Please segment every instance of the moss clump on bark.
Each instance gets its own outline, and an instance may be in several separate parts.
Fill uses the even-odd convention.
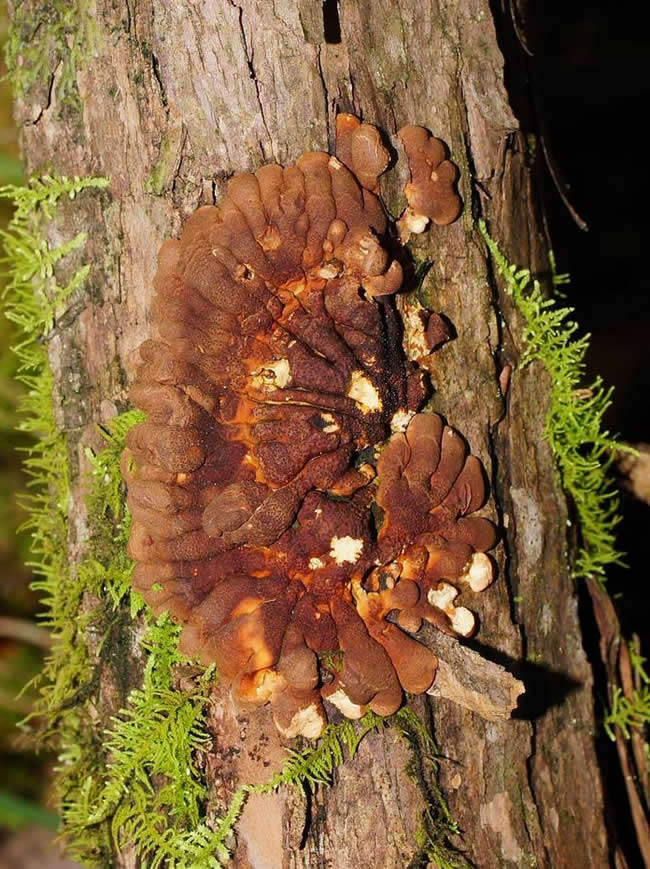
[[[86,179],[45,176],[31,181],[24,187],[8,186],[0,189],[0,196],[13,201],[15,212],[7,231],[1,233],[5,251],[4,263],[7,281],[4,302],[5,315],[16,325],[20,341],[13,349],[18,358],[18,379],[27,387],[19,408],[20,428],[34,438],[24,461],[30,489],[22,500],[29,517],[24,527],[31,533],[31,560],[29,564],[35,575],[33,587],[40,592],[45,610],[43,621],[52,633],[52,646],[39,681],[40,697],[34,713],[42,723],[41,742],[58,750],[60,766],[56,789],[63,803],[71,789],[94,768],[99,749],[91,721],[79,711],[97,683],[85,638],[90,620],[79,617],[84,591],[84,578],[70,569],[67,558],[69,490],[68,446],[64,435],[57,429],[52,401],[53,379],[49,364],[46,339],[65,300],[84,283],[90,267],[79,266],[65,287],[57,285],[53,271],[58,263],[83,248],[86,237],[83,232],[53,249],[44,239],[43,228],[52,219],[61,198],[73,198],[86,189],[107,187],[106,179]]]
[[[555,299],[544,296],[538,281],[532,278],[530,271],[508,262],[488,232],[484,221],[479,221],[479,230],[488,247],[498,272],[504,280],[506,292],[511,295],[524,320],[523,340],[525,349],[519,364],[519,369],[538,361],[544,366],[551,377],[550,403],[545,423],[545,434],[557,462],[563,486],[571,498],[579,521],[582,544],[573,563],[573,578],[592,577],[602,584],[605,580],[607,566],[622,563],[622,554],[616,546],[616,528],[621,520],[618,493],[608,472],[617,452],[629,450],[603,428],[603,416],[611,403],[612,389],[605,387],[600,377],[585,386],[585,360],[590,336],[574,337],[579,325],[569,318],[573,311],[571,307],[559,307]],[[554,290],[568,282],[568,276],[556,274],[554,260],[551,254],[552,280]]]
[[[92,6],[82,0],[49,0],[43,3],[32,0],[14,0],[10,27],[5,47],[5,59],[16,97],[22,97],[38,84],[51,97],[51,87],[56,86],[56,98],[63,104],[78,105],[79,101],[76,79],[77,69],[94,48],[94,18]]]
[[[563,486],[571,498],[578,518],[581,545],[574,560],[572,573],[575,579],[592,579],[604,586],[609,565],[623,565],[623,554],[617,547],[616,528],[621,520],[618,492],[608,472],[617,454],[637,452],[603,430],[603,417],[611,402],[612,388],[606,388],[599,376],[590,384],[584,386],[585,358],[589,345],[589,334],[576,338],[577,324],[569,318],[574,309],[558,306],[555,299],[545,297],[538,282],[531,277],[530,271],[509,263],[488,231],[484,222],[480,220],[479,229],[490,251],[497,269],[524,319],[525,350],[519,364],[520,368],[537,361],[544,365],[551,377],[550,403],[545,424],[546,437],[555,455]],[[629,645],[631,665],[639,686],[626,697],[620,687],[614,687],[611,709],[605,715],[603,725],[610,739],[615,740],[617,727],[626,740],[634,729],[640,734],[648,751],[646,736],[650,720],[650,681],[640,649],[634,643]],[[553,289],[557,290],[568,282],[568,276],[557,274],[552,252],[550,258]]]

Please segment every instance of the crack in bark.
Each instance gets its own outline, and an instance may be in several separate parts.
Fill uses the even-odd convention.
[[[530,738],[529,742],[530,750],[525,760],[526,778],[533,807],[535,811],[539,834],[535,836],[535,831],[530,828],[526,811],[522,813],[522,821],[528,835],[530,843],[535,843],[537,848],[541,848],[543,852],[547,865],[551,865],[549,861],[550,855],[545,840],[546,830],[545,832],[543,815],[538,804],[536,790],[534,786],[533,775],[533,766],[534,758],[537,752],[537,730],[535,722],[530,720]],[[522,640],[523,638],[523,627],[522,625]]]
[[[357,100],[355,86],[355,82],[353,73],[352,69],[350,65],[348,65],[348,76],[350,87],[350,94],[353,110],[356,114],[360,115],[360,108]]]
[[[330,98],[323,68],[322,59],[323,45],[319,44],[317,52],[317,67],[319,76],[322,86],[325,105],[325,120],[327,137],[329,149],[332,152],[334,145],[333,136],[330,123]]]
[[[152,51],[152,69],[154,77],[158,85],[160,91],[161,101],[167,115],[169,115],[169,111],[168,100],[165,87],[162,78],[159,61],[157,55]]]
[[[171,188],[172,197],[176,200],[177,182],[181,176],[181,170],[185,155],[185,148],[188,138],[188,129],[184,122],[181,126],[181,138],[178,150],[178,156],[172,177]]]
[[[61,65],[60,59],[53,72],[50,74],[48,82],[47,99],[45,106],[41,107],[39,113],[34,119],[26,121],[24,125],[27,126],[34,126],[38,125],[44,114],[51,108],[54,90],[56,75]]]
[[[127,33],[130,33],[133,20],[133,16],[130,7],[129,0],[126,0],[125,4],[126,16],[125,29]],[[134,27],[134,36],[136,36],[136,32]]]
[[[254,65],[254,50],[249,44],[246,36],[243,19],[243,8],[234,2],[234,0],[228,0],[229,5],[237,11],[240,36],[250,77],[253,82],[260,114],[264,128],[268,138],[269,142],[273,141],[267,122],[263,102],[261,97],[259,80]],[[259,146],[263,159],[266,160],[267,156],[264,144],[259,139]]]

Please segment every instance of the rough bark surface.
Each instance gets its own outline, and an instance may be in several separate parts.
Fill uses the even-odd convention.
[[[434,260],[424,286],[432,306],[451,321],[458,336],[433,357],[434,407],[463,432],[493,478],[495,514],[505,527],[498,582],[481,597],[481,629],[475,643],[485,656],[504,664],[526,682],[529,699],[517,720],[488,722],[446,699],[427,698],[432,730],[442,750],[442,786],[462,834],[457,845],[477,867],[608,867],[602,783],[595,756],[592,673],[582,644],[576,597],[567,566],[567,507],[542,430],[549,382],[536,365],[513,375],[506,404],[496,384],[501,366],[516,363],[521,349],[520,322],[508,299],[494,286],[486,253],[473,221],[480,210],[509,257],[536,270],[546,269],[546,243],[535,198],[529,154],[504,86],[504,61],[497,41],[494,10],[487,0],[340,0],[340,43],[326,43],[321,2],[269,0],[96,0],[88,56],[77,66],[78,107],[57,102],[57,65],[51,79],[16,103],[28,169],[108,176],[112,184],[106,198],[81,198],[51,231],[67,238],[82,228],[89,232],[86,259],[94,265],[90,282],[50,340],[59,425],[69,434],[76,482],[70,549],[74,559],[83,549],[86,532],[80,481],[85,445],[96,442],[95,426],[125,407],[128,354],[148,335],[155,258],[162,240],[178,233],[183,218],[201,204],[215,201],[232,172],[254,169],[265,161],[290,162],[306,149],[328,149],[337,110],[353,111],[386,131],[397,151],[395,131],[407,123],[421,124],[446,141],[461,171],[462,219],[416,243],[419,255]],[[425,800],[421,787],[406,774],[407,751],[392,732],[367,737],[355,760],[340,770],[332,787],[316,793],[309,808],[297,797],[282,793],[250,806],[240,828],[235,865],[256,867],[405,867],[417,854],[415,835]],[[214,754],[208,769],[217,806],[238,781],[266,777],[254,750],[239,751],[242,728],[254,733],[267,759],[277,762],[279,749],[272,724],[235,716],[226,699],[213,703]],[[125,631],[123,639],[134,651],[104,669],[100,708],[106,722],[141,676],[134,631]],[[397,209],[404,168],[382,181],[384,199]],[[115,856],[115,866],[134,865],[132,855]]]

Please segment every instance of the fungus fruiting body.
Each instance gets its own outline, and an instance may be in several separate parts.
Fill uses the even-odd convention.
[[[284,736],[318,737],[326,720],[324,699],[352,718],[370,709],[384,716],[398,710],[405,692],[424,693],[435,680],[437,656],[413,637],[424,619],[453,635],[470,635],[476,623],[471,611],[456,604],[460,584],[479,592],[492,580],[491,561],[483,553],[495,544],[494,526],[472,515],[486,498],[482,469],[460,436],[437,415],[419,412],[427,392],[422,373],[401,351],[401,323],[391,296],[403,287],[402,266],[388,253],[388,221],[377,193],[379,176],[389,163],[377,129],[346,113],[337,119],[337,154],[306,152],[291,166],[268,165],[234,177],[218,207],[201,207],[189,218],[179,239],[163,243],[155,282],[154,337],[142,343],[130,399],[147,414],[147,420],[130,431],[122,464],[133,518],[129,550],[136,563],[132,581],[156,613],[167,611],[182,625],[181,650],[217,667],[240,703],[271,704],[276,725]],[[402,135],[412,171],[404,226],[451,222],[460,212],[453,165],[444,159],[444,147],[421,128],[409,127]]]

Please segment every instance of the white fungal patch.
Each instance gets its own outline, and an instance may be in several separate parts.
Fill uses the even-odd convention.
[[[465,607],[455,607],[454,602],[460,592],[450,583],[441,582],[437,588],[429,590],[427,597],[429,603],[444,612],[449,617],[453,630],[462,636],[469,636],[475,630],[476,620],[474,614]]]
[[[431,353],[425,331],[425,324],[423,318],[425,310],[419,303],[414,303],[406,306],[406,309],[402,311],[402,316],[405,322],[405,342],[407,354],[410,360],[417,360]]]
[[[429,218],[425,215],[419,214],[415,212],[408,206],[398,222],[401,243],[404,244],[409,240],[411,234],[419,234],[425,231],[429,223]],[[405,186],[405,193],[408,198],[410,183]]]
[[[489,556],[484,553],[474,553],[467,564],[463,573],[460,577],[460,581],[467,583],[473,592],[480,592],[484,590],[492,583],[495,573],[493,563]]]
[[[327,697],[326,699],[338,708],[341,713],[347,718],[356,720],[361,718],[365,714],[367,707],[357,705],[353,703],[341,688]]]
[[[325,562],[323,562],[320,558],[316,557],[311,557],[308,563],[310,570],[316,570],[324,566]]]
[[[414,415],[414,411],[408,411],[400,408],[393,416],[390,424],[392,432],[405,432],[410,421]]]
[[[318,269],[317,276],[326,279],[332,279],[339,276],[341,273],[341,265],[333,262],[325,265]]]
[[[327,434],[330,433],[334,433],[340,431],[339,426],[334,417],[330,414],[325,412],[320,414],[320,418],[326,425],[322,429],[323,432]]]
[[[353,564],[357,562],[363,549],[364,543],[363,539],[356,539],[349,536],[340,537],[334,536],[329,543],[331,547],[329,555],[333,558],[338,565],[349,563]]]
[[[425,231],[429,222],[429,218],[425,215],[414,213],[412,213],[406,216],[406,224],[410,232],[414,234],[419,234]]]
[[[457,607],[451,617],[451,623],[453,630],[460,635],[467,637],[471,635],[475,629],[476,621],[474,614],[470,610],[465,607]]]
[[[437,588],[429,590],[427,597],[429,603],[445,612],[449,607],[453,608],[453,603],[459,593],[457,589],[449,583],[441,582]]]
[[[251,386],[262,391],[285,388],[291,381],[291,373],[289,359],[280,359],[268,362],[251,373]]]
[[[257,672],[254,678],[254,698],[261,702],[267,702],[270,698],[279,681],[283,678],[272,669],[268,668]]]
[[[374,411],[378,411],[382,409],[382,402],[377,390],[368,378],[359,370],[354,370],[351,375],[349,386],[346,395],[355,401],[364,414]]]
[[[316,704],[312,704],[307,707],[298,711],[293,717],[287,728],[280,727],[276,719],[276,724],[282,735],[286,738],[293,738],[298,736],[302,736],[308,739],[317,739],[321,734],[325,724],[322,710]]]

